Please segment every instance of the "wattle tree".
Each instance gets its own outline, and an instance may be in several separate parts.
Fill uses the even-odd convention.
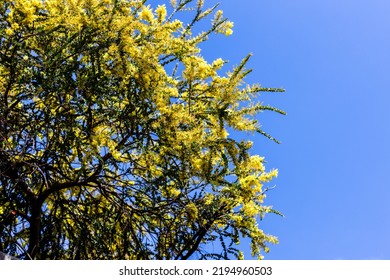
[[[253,144],[250,140],[239,141],[229,136],[228,131],[261,133],[272,140],[276,140],[261,129],[255,114],[267,110],[285,114],[281,110],[255,102],[259,92],[280,92],[284,90],[246,84],[244,80],[251,70],[245,68],[249,55],[228,73],[221,73],[226,61],[220,58],[208,63],[198,47],[214,33],[231,34],[233,25],[216,7],[204,8],[203,1],[179,0],[153,7],[142,0],[1,0],[0,13],[0,250],[24,259],[217,259],[244,258],[237,245],[244,236],[250,239],[252,255],[261,258],[269,243],[277,243],[277,238],[262,231],[258,222],[267,212],[281,213],[263,204],[267,182],[277,175],[277,170],[266,170],[263,157],[249,154]],[[212,22],[208,31],[194,34],[193,27],[204,18]],[[209,252],[210,244],[217,242],[221,251]],[[189,22],[180,20],[183,11],[188,13]]]

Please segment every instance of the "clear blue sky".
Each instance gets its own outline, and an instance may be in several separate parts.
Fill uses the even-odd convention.
[[[205,57],[215,58],[221,56],[229,60],[231,66],[238,63],[247,53],[254,53],[249,65],[255,70],[246,81],[258,82],[267,87],[284,87],[288,92],[281,94],[262,94],[261,101],[288,111],[287,117],[266,111],[258,116],[263,125],[263,129],[282,141],[280,146],[259,135],[254,137],[255,143],[253,153],[266,156],[268,168],[279,168],[279,178],[273,182],[278,187],[270,192],[265,202],[284,213],[286,218],[269,215],[261,225],[264,230],[279,237],[280,244],[272,247],[265,259],[390,259],[390,89],[390,2],[385,0],[324,0],[320,1],[300,0],[242,0],[238,1],[220,0],[220,7],[235,24],[234,33],[231,37],[216,36],[202,46]],[[218,2],[213,0],[205,0],[206,5]],[[247,248],[244,255],[251,256]]]

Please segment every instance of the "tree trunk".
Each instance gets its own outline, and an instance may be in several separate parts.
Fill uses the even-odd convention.
[[[31,257],[33,259],[35,259],[35,257],[39,252],[40,231],[41,223],[41,210],[40,203],[37,202],[39,201],[34,201],[31,213],[30,222],[30,231],[28,253]]]

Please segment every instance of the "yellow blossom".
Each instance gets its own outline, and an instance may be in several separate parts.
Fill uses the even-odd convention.
[[[156,8],[156,12],[159,23],[160,22],[164,21],[166,17],[167,13],[165,5],[160,5]]]
[[[186,209],[189,219],[192,220],[196,219],[198,216],[198,209],[196,205],[192,202],[186,205]]]
[[[139,15],[141,19],[145,20],[149,22],[152,22],[154,18],[153,12],[152,11],[149,6],[143,8]]]

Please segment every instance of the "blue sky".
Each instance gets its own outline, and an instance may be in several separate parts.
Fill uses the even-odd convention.
[[[298,0],[242,0],[238,1],[220,0],[220,6],[226,16],[235,23],[234,34],[229,37],[219,36],[213,37],[201,47],[206,58],[222,57],[230,61],[229,66],[235,65],[248,53],[254,54],[248,65],[254,69],[246,81],[250,83],[258,82],[267,87],[284,87],[287,93],[265,93],[259,98],[266,103],[287,110],[288,116],[283,116],[270,112],[261,113],[258,117],[265,131],[282,141],[280,146],[259,135],[252,138],[255,142],[253,153],[265,156],[268,168],[279,168],[279,178],[273,181],[277,188],[270,192],[265,202],[284,213],[285,219],[274,215],[268,215],[260,226],[267,232],[279,237],[280,244],[272,247],[265,259],[390,259],[390,124],[389,120],[390,98],[389,90],[390,78],[390,1],[381,0],[325,0],[320,1]],[[251,257],[246,243],[242,243],[246,257]],[[205,0],[207,6],[219,1]]]

